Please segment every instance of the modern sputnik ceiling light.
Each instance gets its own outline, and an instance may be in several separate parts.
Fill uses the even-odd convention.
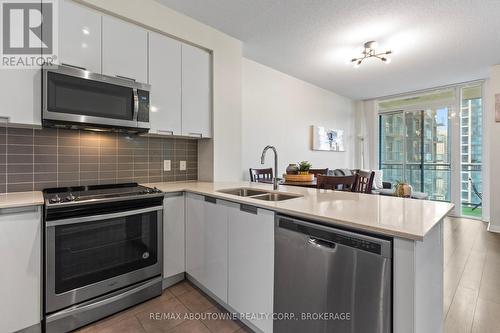
[[[364,44],[364,49],[361,56],[357,58],[353,58],[350,62],[354,65],[355,68],[359,67],[363,61],[369,58],[375,58],[380,59],[382,62],[387,63],[391,63],[391,59],[387,56],[393,53],[391,52],[393,51],[389,50],[378,53],[375,49],[377,46],[377,42],[373,41],[369,41],[365,43]]]

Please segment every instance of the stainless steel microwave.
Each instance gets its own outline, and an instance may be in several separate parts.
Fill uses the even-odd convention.
[[[44,127],[60,127],[86,129],[108,129],[129,132],[146,132],[150,129],[149,118],[149,97],[150,85],[136,82],[130,79],[119,77],[113,77],[89,72],[85,70],[62,65],[42,69],[42,122]]]

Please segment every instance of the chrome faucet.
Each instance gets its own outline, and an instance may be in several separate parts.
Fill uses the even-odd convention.
[[[276,148],[273,146],[269,145],[264,148],[264,149],[261,156],[261,164],[265,164],[265,157],[267,150],[272,149],[274,153],[274,162],[273,181],[273,190],[278,190],[278,179],[277,175],[278,169],[278,154]]]

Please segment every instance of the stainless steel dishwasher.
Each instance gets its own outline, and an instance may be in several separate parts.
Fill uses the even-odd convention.
[[[392,244],[390,240],[365,235],[312,223],[277,214],[275,229],[274,319],[273,332],[278,333],[306,332],[311,333],[329,332],[342,333],[389,333],[392,329]]]

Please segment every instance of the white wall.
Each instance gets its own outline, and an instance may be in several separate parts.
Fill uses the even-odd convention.
[[[490,217],[489,231],[500,232],[500,179],[498,176],[498,172],[500,169],[500,122],[495,122],[495,94],[500,94],[500,65],[496,65],[491,68],[489,81],[487,85],[486,94],[486,102],[485,106],[486,112],[485,119],[487,123],[486,130],[488,137],[487,146],[489,146],[489,153],[486,158],[490,160],[487,166],[489,174],[489,184],[488,188],[490,197],[490,205],[489,209]]]
[[[234,180],[240,178],[241,160],[241,96],[242,42],[182,14],[174,11],[152,0],[77,0],[82,3],[108,13],[141,25],[149,29],[164,33],[190,43],[213,51],[213,123],[213,140],[201,140],[199,146],[200,153],[199,176],[201,180]]]
[[[279,176],[284,172],[288,164],[304,160],[310,161],[314,168],[354,168],[355,146],[356,136],[354,130],[354,101],[300,80],[245,58],[243,58],[243,84],[242,131],[242,153],[241,174],[244,179],[248,179],[248,168],[254,167],[261,168],[260,161],[261,152],[266,145],[275,145],[279,154]],[[345,152],[327,152],[311,150],[311,125],[316,125],[339,129],[343,129],[345,133]],[[273,163],[272,152],[268,152],[265,167],[271,167]]]

